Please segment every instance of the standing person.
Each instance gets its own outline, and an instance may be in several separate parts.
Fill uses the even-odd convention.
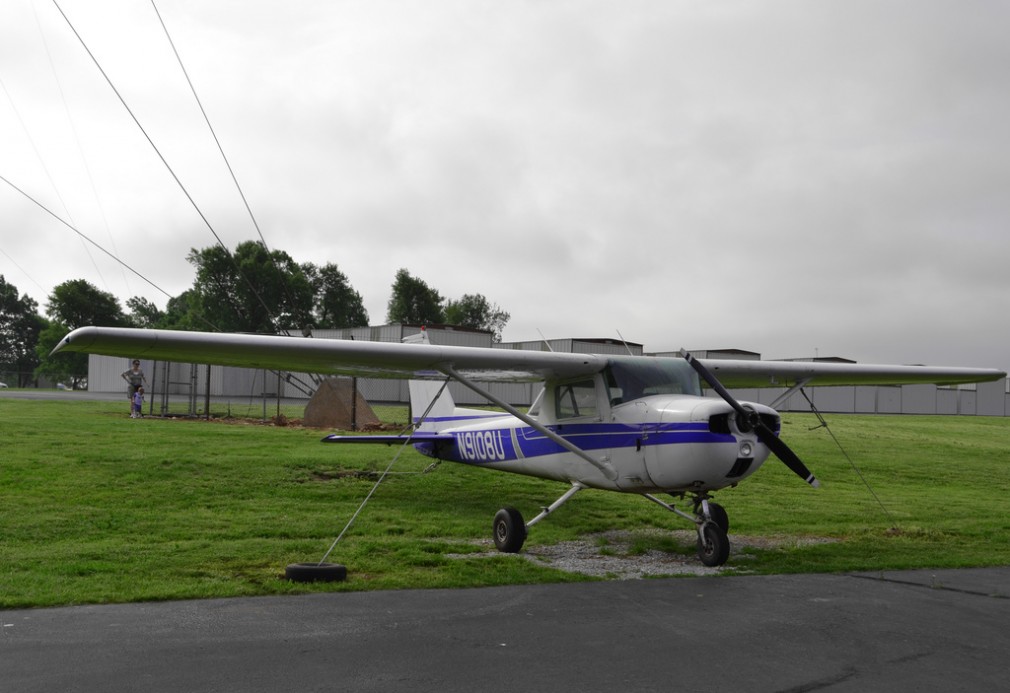
[[[131,418],[143,418],[142,410],[144,387],[139,386],[133,396]]]
[[[139,388],[143,385],[147,383],[145,374],[140,367],[140,361],[135,359],[132,363],[132,368],[122,373],[122,378],[128,382],[128,400],[130,404],[131,417],[133,413],[134,396]]]

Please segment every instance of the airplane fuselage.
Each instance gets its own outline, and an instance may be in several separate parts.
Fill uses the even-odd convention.
[[[612,407],[606,420],[599,417],[544,425],[550,430],[616,470],[616,479],[611,479],[542,432],[512,416],[481,417],[474,423],[465,420],[440,430],[443,440],[414,443],[419,451],[435,458],[561,481],[577,482],[590,487],[628,492],[689,491],[713,490],[736,484],[758,469],[770,452],[753,434],[734,430],[727,405],[716,399],[685,395],[655,395]],[[771,409],[761,406],[761,412],[778,420]]]

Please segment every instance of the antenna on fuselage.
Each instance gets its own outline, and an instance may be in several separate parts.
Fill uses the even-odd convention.
[[[542,332],[538,327],[537,331],[541,338],[545,346],[547,347],[548,351],[553,353],[554,351],[550,344]]]
[[[630,348],[630,347],[621,333],[620,330],[615,328],[618,335],[626,349],[628,353],[628,355],[633,356],[635,355]]]

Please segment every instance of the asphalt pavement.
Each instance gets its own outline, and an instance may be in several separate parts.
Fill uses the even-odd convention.
[[[1007,691],[1010,645],[1010,568],[826,575],[677,578],[453,590],[416,590],[72,607],[0,611],[0,690],[14,692],[159,691],[667,691],[671,690],[781,692],[820,691]]]

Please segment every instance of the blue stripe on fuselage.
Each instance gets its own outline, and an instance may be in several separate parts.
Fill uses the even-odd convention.
[[[638,426],[599,423],[571,424],[549,427],[554,431],[585,451],[639,446],[644,447],[659,445],[694,443],[717,443],[734,442],[733,435],[710,433],[707,421],[692,423],[645,424]],[[480,429],[467,431],[444,431],[454,437],[451,447],[440,447],[438,453],[443,459],[474,464],[494,463],[561,453],[565,451],[563,447],[532,427],[518,427],[513,437],[511,428]],[[423,443],[416,446],[423,454],[434,455],[434,444]]]

